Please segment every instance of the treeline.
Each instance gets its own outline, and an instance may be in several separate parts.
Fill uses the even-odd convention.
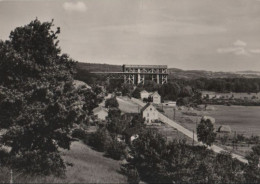
[[[227,92],[254,93],[258,93],[260,90],[260,78],[217,78],[213,79],[201,78],[200,79],[188,80],[179,79],[173,80],[171,80],[178,83],[182,83],[185,85],[189,85],[196,89],[203,90],[219,92]]]
[[[139,135],[138,139],[134,140],[131,149],[131,156],[128,160],[128,164],[125,164],[121,169],[128,175],[129,183],[137,183],[141,180],[150,183],[259,183],[260,181],[259,177],[260,173],[258,166],[260,151],[259,153],[260,147],[258,146],[253,147],[252,152],[249,153],[247,157],[249,163],[245,164],[237,160],[232,158],[231,154],[227,152],[222,152],[217,154],[203,146],[194,146],[186,144],[185,141],[179,141],[167,142],[165,138],[156,132],[147,130]]]

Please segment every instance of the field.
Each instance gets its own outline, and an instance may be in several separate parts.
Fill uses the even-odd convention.
[[[57,178],[52,176],[44,177],[35,177],[25,176],[18,173],[14,172],[13,177],[14,175],[14,183],[126,183],[127,181],[126,177],[119,173],[120,169],[120,162],[103,156],[103,153],[97,152],[82,143],[78,142],[73,142],[71,146],[71,150],[62,152],[64,156],[65,161],[72,163],[73,165],[72,167],[68,167],[66,173],[66,178]],[[0,183],[6,183],[10,181],[10,172],[8,169],[0,167]]]
[[[205,116],[203,115],[214,117],[216,121],[215,126],[217,129],[221,125],[228,125],[231,127],[232,131],[238,133],[243,134],[246,136],[256,135],[260,136],[260,107],[254,106],[229,106],[219,105],[215,105],[211,108],[215,110],[209,110],[205,111],[201,110],[186,110],[188,109],[180,110],[176,110],[176,120],[182,124],[185,127],[191,130],[196,130],[196,125],[200,120],[201,116]],[[165,108],[164,110],[168,117],[173,118],[173,108]]]

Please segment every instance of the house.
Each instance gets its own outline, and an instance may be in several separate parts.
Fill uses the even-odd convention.
[[[158,116],[159,112],[156,108],[155,106],[150,103],[147,103],[141,110],[142,116],[145,120],[145,123],[149,123],[148,124],[156,121],[157,119],[158,121]]]
[[[146,98],[147,100],[150,95],[150,93],[145,90],[142,90],[140,93],[141,98],[142,100]]]
[[[108,110],[107,109],[100,106],[94,109],[93,110],[93,114],[100,120],[106,120],[106,118],[108,115]]]
[[[153,103],[158,104],[162,103],[161,102],[161,97],[157,91],[151,94],[151,95]]]

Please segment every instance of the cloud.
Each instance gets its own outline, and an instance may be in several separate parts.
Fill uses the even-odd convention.
[[[216,34],[226,32],[226,29],[222,27],[214,26],[210,26],[198,24],[189,23],[181,21],[165,21],[167,22],[151,23],[134,24],[126,25],[116,25],[104,26],[93,28],[93,31],[111,31],[136,33],[144,36],[153,37],[168,37],[184,35],[197,35]]]
[[[220,53],[232,53],[236,55],[247,55],[249,54],[247,50],[245,48],[239,47],[232,47],[228,48],[221,48],[217,49],[217,52]]]
[[[248,49],[247,47],[247,43],[243,42],[245,41],[238,40],[233,43],[233,47],[219,48],[217,50],[218,53],[223,54],[229,54],[242,55],[249,56],[255,54],[260,54],[260,49]]]
[[[63,8],[67,11],[72,11],[70,12],[74,11],[81,12],[85,12],[87,9],[87,5],[86,7],[85,3],[79,1],[77,2],[66,2],[63,4]]]
[[[260,54],[260,49],[250,49],[249,52],[256,54]]]
[[[239,47],[243,47],[247,46],[247,43],[244,42],[240,40],[238,40],[234,42],[233,45]]]

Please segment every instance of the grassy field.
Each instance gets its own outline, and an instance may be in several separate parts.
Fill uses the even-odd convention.
[[[51,176],[47,177],[34,177],[21,175],[20,173],[14,172],[13,177],[14,175],[14,183],[127,183],[127,178],[123,175],[119,173],[120,169],[120,162],[104,157],[103,153],[97,152],[80,142],[73,142],[71,146],[71,150],[67,151],[63,151],[63,156],[66,161],[72,163],[73,165],[72,167],[68,167],[66,173],[66,178],[59,178]],[[6,183],[10,181],[10,170],[6,168],[0,168],[0,183]]]
[[[141,107],[133,102],[127,97],[117,97],[117,100],[119,104],[119,108],[122,112],[129,113],[139,113],[140,109],[141,109]]]
[[[216,120],[216,125],[229,125],[233,131],[236,131],[237,133],[241,133],[247,136],[256,135],[260,136],[260,107],[256,106],[247,106],[249,107],[241,106],[228,106],[216,105],[214,111],[207,111],[207,114],[215,118]]]
[[[196,125],[200,120],[203,115],[214,117],[216,121],[215,126],[217,129],[221,125],[228,125],[231,127],[232,131],[240,134],[244,134],[246,136],[256,135],[260,136],[260,107],[254,106],[230,106],[218,105],[214,105],[214,110],[200,111],[202,110],[176,110],[176,121],[183,125],[185,127],[191,130],[196,130]],[[167,116],[173,119],[173,108],[163,108]]]

